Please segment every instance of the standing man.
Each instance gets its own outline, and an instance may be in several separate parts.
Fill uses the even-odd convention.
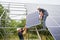
[[[40,15],[40,19],[43,21],[41,22],[44,30],[46,30],[46,23],[45,22],[48,15],[48,14],[47,10],[39,8],[37,9]]]

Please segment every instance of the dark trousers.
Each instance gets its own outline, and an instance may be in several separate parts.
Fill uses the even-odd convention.
[[[24,40],[24,38],[22,32],[19,32],[18,35],[20,40]]]

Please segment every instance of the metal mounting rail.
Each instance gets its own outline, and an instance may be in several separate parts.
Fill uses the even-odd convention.
[[[41,38],[38,31],[36,27],[35,27],[39,40],[41,40]]]

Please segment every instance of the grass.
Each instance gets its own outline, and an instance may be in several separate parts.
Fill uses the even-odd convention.
[[[31,40],[38,40],[38,36],[36,32],[37,31],[29,31],[24,35],[24,39],[26,40],[30,39]],[[50,34],[48,31],[40,31],[39,33],[41,37],[42,40],[54,40],[54,39]],[[19,40],[19,38],[16,32],[15,34],[11,34],[6,36],[7,38],[5,39],[10,40]],[[3,40],[3,38],[0,39],[1,40]],[[31,30],[32,30],[32,29],[31,28]]]
[[[28,35],[27,33],[24,37],[25,40],[27,39],[28,40],[29,37],[30,40],[34,39],[37,40],[38,38],[38,36],[33,34],[28,33],[30,34]],[[54,40],[52,36],[48,35],[48,36],[40,34],[42,40]],[[19,40],[19,37],[17,36],[13,36],[15,35],[12,36],[7,38],[7,40]],[[0,40],[4,40],[2,39],[0,39]]]

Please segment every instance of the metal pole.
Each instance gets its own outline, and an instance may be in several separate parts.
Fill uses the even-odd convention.
[[[41,38],[37,29],[36,26],[35,27],[39,40],[41,40]]]

